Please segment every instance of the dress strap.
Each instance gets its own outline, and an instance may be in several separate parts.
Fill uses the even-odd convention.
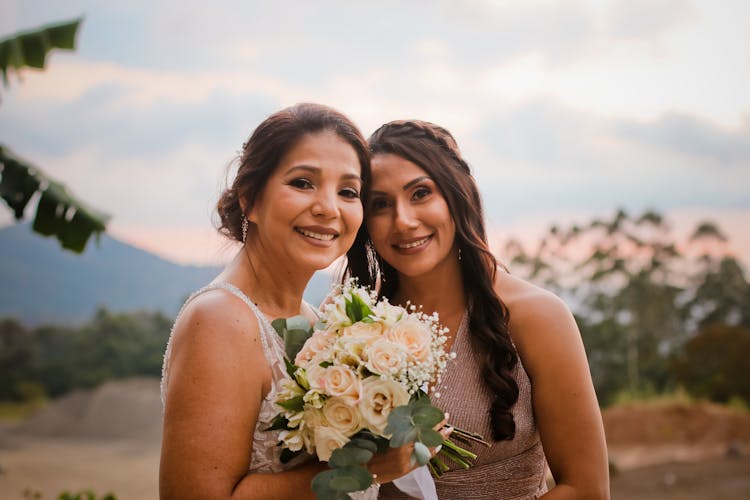
[[[259,331],[264,352],[268,353],[270,348],[266,334],[269,328],[273,329],[266,317],[249,297],[236,286],[228,282],[220,282],[209,285],[203,289],[199,290],[199,292],[213,289],[223,289],[231,293],[243,301],[253,312],[257,319],[259,327]]]

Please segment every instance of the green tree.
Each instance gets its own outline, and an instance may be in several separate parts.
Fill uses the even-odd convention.
[[[574,225],[568,228],[552,227],[531,253],[519,243],[511,240],[505,247],[505,256],[510,258],[512,270],[562,295],[573,307],[588,354],[593,378],[601,401],[606,403],[620,391],[643,392],[667,390],[679,383],[669,361],[681,352],[698,330],[708,324],[745,325],[750,321],[750,289],[741,266],[731,255],[725,238],[718,227],[708,222],[701,223],[687,242],[679,244],[671,233],[669,224],[658,212],[648,211],[633,217],[620,209],[611,219],[596,219],[585,225]]]
[[[99,234],[105,230],[109,216],[87,205],[77,198],[61,183],[53,179],[28,161],[16,155],[5,145],[0,142],[0,195],[18,220],[22,219],[26,207],[34,195],[38,194],[38,202],[32,227],[35,232],[47,236],[55,236],[64,248],[81,253],[92,234]],[[18,72],[25,67],[41,69],[45,67],[47,54],[54,49],[74,50],[76,38],[81,19],[45,26],[0,40],[0,69],[5,87],[9,86],[8,74],[12,71]]]
[[[733,397],[739,397],[750,404],[750,366],[747,361],[750,356],[750,329],[740,326],[730,326],[719,324],[714,324],[699,331],[685,346],[684,350],[674,359],[672,367],[680,383],[696,396],[705,397],[721,402],[727,402]]]

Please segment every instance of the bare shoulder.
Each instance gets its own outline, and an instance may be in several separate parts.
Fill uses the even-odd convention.
[[[499,296],[508,309],[510,333],[525,365],[533,365],[539,360],[554,356],[564,356],[569,349],[579,349],[581,345],[580,334],[574,318],[570,310],[563,300],[553,293],[499,269],[496,279],[495,288]]]
[[[245,303],[238,297],[222,288],[204,292],[191,300],[185,307],[175,325],[175,342],[186,341],[198,341],[209,340],[201,338],[208,335],[223,342],[245,342],[259,338],[259,330],[257,318]]]
[[[495,289],[501,299],[509,310],[511,322],[520,328],[529,323],[540,326],[548,322],[558,322],[562,320],[567,320],[572,316],[568,307],[563,300],[553,293],[549,291],[504,271],[499,270],[495,282]]]
[[[204,292],[191,300],[184,308],[174,327],[170,361],[170,379],[173,379],[177,371],[188,374],[220,372],[237,371],[236,376],[242,376],[242,366],[256,366],[264,359],[257,317],[242,300],[226,290],[217,289]]]

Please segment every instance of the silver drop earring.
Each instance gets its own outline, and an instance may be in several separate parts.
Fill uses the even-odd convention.
[[[462,259],[462,253],[460,248],[459,247],[458,254],[458,261],[460,262]]]
[[[242,238],[242,243],[244,244],[245,242],[249,224],[247,217],[243,216],[242,225],[241,224]]]

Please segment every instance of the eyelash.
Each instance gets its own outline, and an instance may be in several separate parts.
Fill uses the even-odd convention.
[[[288,184],[299,189],[311,189],[314,187],[313,183],[309,180],[305,178],[292,179]],[[361,197],[359,191],[354,188],[348,187],[340,190],[339,193],[343,197],[351,199],[357,198]]]
[[[432,193],[429,188],[422,186],[416,188],[412,195],[412,199],[420,200]]]

